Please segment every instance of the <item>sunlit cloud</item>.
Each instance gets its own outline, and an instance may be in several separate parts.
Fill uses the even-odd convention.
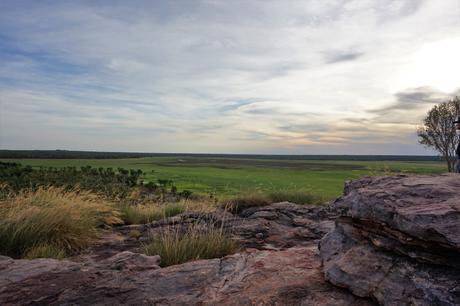
[[[415,129],[429,108],[459,93],[460,80],[457,76],[460,65],[460,25],[458,15],[460,3],[456,0],[426,0],[234,1],[115,1],[106,4],[90,1],[7,1],[0,2],[0,147],[12,149],[70,149],[159,152],[271,153],[302,154],[432,154],[417,144]]]

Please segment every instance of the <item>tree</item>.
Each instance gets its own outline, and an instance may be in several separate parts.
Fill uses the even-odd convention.
[[[419,139],[419,143],[426,146],[434,149],[439,152],[443,159],[446,161],[449,172],[454,172],[456,159],[455,156],[455,152],[458,142],[458,138],[456,135],[456,128],[453,122],[460,118],[460,99],[457,97],[449,101],[440,103],[432,108],[424,119],[422,127],[418,128],[417,132]]]

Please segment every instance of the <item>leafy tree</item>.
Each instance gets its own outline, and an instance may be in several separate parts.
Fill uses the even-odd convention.
[[[418,128],[417,132],[419,139],[419,143],[428,147],[435,149],[442,157],[446,161],[449,172],[454,172],[456,159],[455,156],[455,151],[459,140],[456,134],[456,127],[452,122],[460,118],[460,99],[456,96],[454,99],[436,105],[430,110],[424,119],[422,127]]]

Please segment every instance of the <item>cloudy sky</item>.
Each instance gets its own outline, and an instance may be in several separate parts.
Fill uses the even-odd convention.
[[[434,104],[460,93],[460,0],[280,0],[86,1],[37,1],[1,0],[0,5],[0,149],[66,149],[153,152],[275,153],[284,154],[432,154],[417,143],[415,131],[427,110]]]

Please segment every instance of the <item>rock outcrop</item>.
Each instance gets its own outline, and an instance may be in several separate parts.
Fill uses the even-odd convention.
[[[286,203],[279,203],[263,207],[248,208],[236,215],[223,212],[205,213],[188,212],[178,216],[149,224],[120,227],[115,232],[107,233],[103,240],[86,253],[72,260],[59,261],[50,259],[16,260],[6,257],[0,257],[0,305],[203,305],[373,305],[370,301],[354,296],[346,290],[336,287],[325,281],[317,248],[318,241],[333,225],[332,216],[327,208]],[[141,243],[149,235],[155,235],[166,226],[181,226],[202,221],[219,226],[224,225],[241,244],[244,250],[239,253],[219,259],[201,260],[164,268],[158,266],[160,257],[142,255]],[[131,238],[129,234],[133,229],[141,234],[139,239]]]
[[[244,248],[271,249],[282,249],[297,246],[305,246],[314,244],[335,226],[333,220],[335,214],[329,210],[328,206],[308,205],[299,205],[287,202],[281,202],[266,206],[250,207],[237,214],[232,214],[221,210],[214,212],[187,212],[177,216],[148,224],[124,226],[117,230],[125,235],[134,229],[142,234],[141,241],[155,235],[166,226],[186,226],[193,223],[204,222],[220,227],[222,223],[225,228],[239,241]]]
[[[144,266],[144,262],[157,261],[155,257],[151,260],[141,259],[135,253],[125,252],[122,257],[129,261],[130,265],[118,264],[121,258],[110,258],[97,264],[81,263],[48,259],[22,260],[14,260],[4,257],[0,258],[0,305],[193,305],[350,305],[363,306],[372,304],[326,282],[323,277],[319,258],[315,247],[301,247],[278,251],[260,251],[255,249],[218,259],[204,260],[163,268],[153,265]]]
[[[340,215],[336,220],[336,228],[321,240],[320,249],[326,279],[335,285],[349,289],[354,295],[371,298],[382,305],[460,305],[460,176],[455,173],[435,176],[405,176],[364,178],[346,185],[345,194],[332,205]]]

